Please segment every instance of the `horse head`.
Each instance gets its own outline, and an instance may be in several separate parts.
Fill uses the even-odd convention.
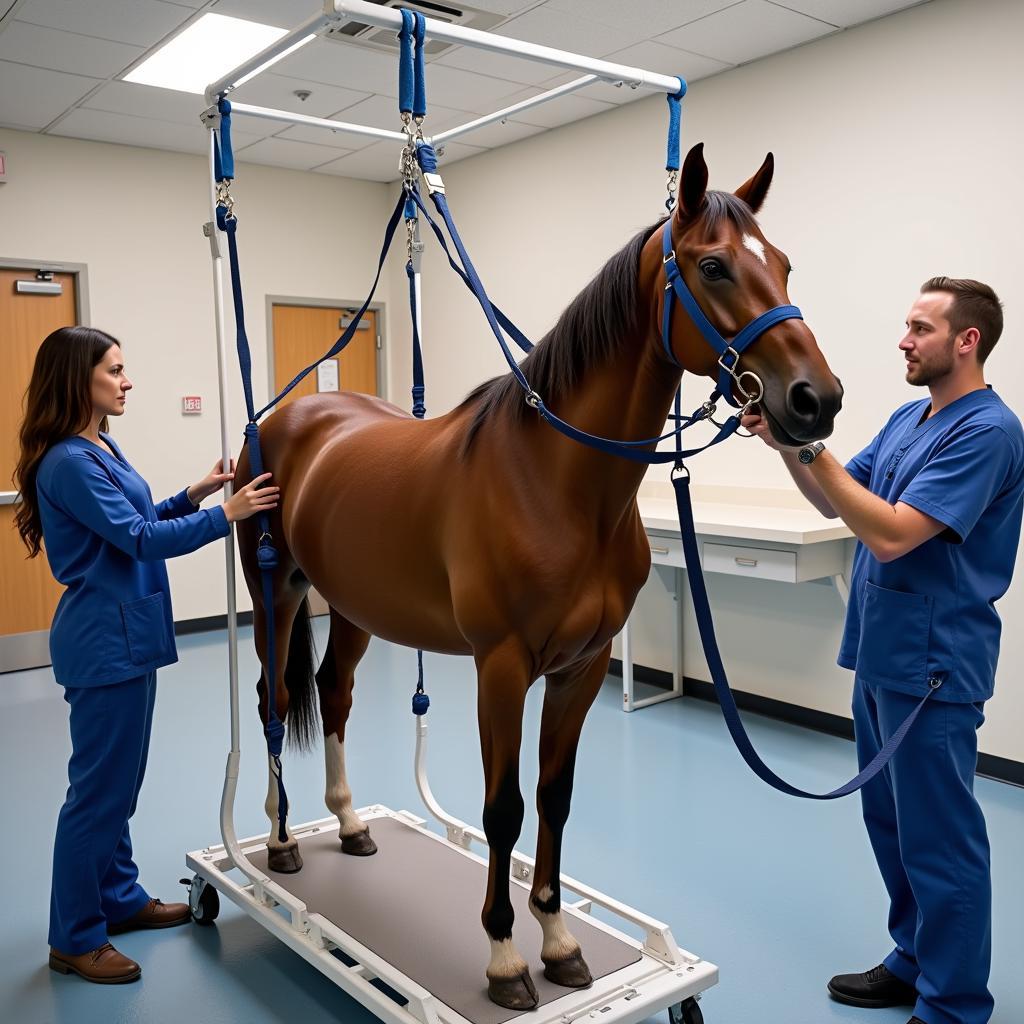
[[[791,266],[786,254],[766,239],[755,218],[767,195],[775,169],[771,152],[757,172],[733,193],[708,190],[708,170],[700,143],[691,149],[684,163],[675,208],[663,230],[670,233],[671,246],[683,281],[711,325],[726,341],[736,338],[745,327],[768,310],[788,306],[787,284]],[[756,398],[750,409],[765,416],[775,440],[785,445],[799,445],[831,435],[844,391],[818,347],[813,334],[801,318],[787,318],[767,328],[733,364],[733,374],[725,378],[740,404]],[[698,374],[720,379],[719,356],[691,317],[676,308],[664,346],[678,366]],[[650,273],[656,261],[663,263],[662,231],[656,231],[644,248],[644,264]],[[663,303],[677,300],[660,269],[652,271],[659,282],[657,308],[659,334],[663,320]]]

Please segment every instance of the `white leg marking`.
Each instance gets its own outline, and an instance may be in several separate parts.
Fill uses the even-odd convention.
[[[493,979],[504,979],[517,977],[528,970],[528,966],[515,947],[511,939],[496,941],[490,938],[491,950],[491,958],[486,973],[487,977]]]
[[[350,837],[366,830],[367,826],[355,813],[352,806],[352,795],[347,780],[345,766],[344,745],[335,733],[325,738],[326,787],[325,802],[329,810],[338,817],[340,824],[340,838]]]
[[[531,899],[530,904],[531,911],[542,926],[543,942],[541,954],[543,960],[563,960],[568,959],[580,953],[580,945],[565,925],[562,912],[545,913],[539,910]],[[553,894],[550,885],[545,885],[537,894],[537,899],[542,902],[547,902]]]
[[[755,236],[748,234],[744,234],[743,239],[743,243],[744,247],[754,254],[762,263],[763,265],[767,266],[767,261],[763,242]]]
[[[286,821],[287,842],[281,842],[278,838],[278,813],[279,803],[278,796],[277,777],[274,770],[273,761],[268,754],[268,771],[269,777],[267,797],[265,803],[265,810],[270,822],[270,833],[268,841],[268,847],[282,848],[293,845],[295,841],[291,833],[290,828]]]

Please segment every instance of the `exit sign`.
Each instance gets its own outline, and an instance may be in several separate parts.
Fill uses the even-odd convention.
[[[202,401],[201,396],[183,396],[182,401],[182,413],[188,415],[200,414],[202,411]]]

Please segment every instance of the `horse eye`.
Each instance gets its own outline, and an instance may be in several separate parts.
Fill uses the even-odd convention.
[[[699,264],[699,268],[703,276],[706,280],[713,281],[721,280],[726,276],[724,268],[718,260],[714,259],[706,259]]]

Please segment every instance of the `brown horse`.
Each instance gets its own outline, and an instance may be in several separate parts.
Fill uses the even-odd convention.
[[[329,648],[316,677],[326,747],[327,805],[340,821],[341,850],[361,856],[376,852],[366,824],[355,814],[345,773],[344,742],[356,669],[372,634],[415,649],[474,656],[478,674],[478,716],[486,788],[483,821],[491,855],[482,921],[490,942],[489,995],[502,1006],[523,1010],[538,1002],[527,965],[512,943],[513,910],[509,897],[510,857],[525,814],[518,772],[524,702],[532,682],[546,676],[540,743],[539,830],[530,907],[542,927],[545,977],[563,986],[586,987],[590,971],[560,912],[560,843],[569,811],[577,746],[584,719],[606,676],[613,637],[619,632],[649,571],[650,551],[635,500],[645,467],[580,445],[556,432],[525,404],[519,384],[509,374],[482,385],[451,413],[422,421],[377,398],[348,393],[309,396],[280,409],[260,429],[265,462],[283,496],[270,528],[281,559],[274,576],[276,704],[283,719],[291,701],[289,732],[310,740],[315,723],[305,595],[311,583],[330,604]],[[681,373],[664,352],[659,329],[665,290],[658,225],[639,234],[607,263],[520,366],[531,386],[559,416],[590,433],[626,439],[656,436],[665,424]],[[763,237],[754,219],[772,182],[772,157],[734,194],[707,191],[707,168],[699,145],[685,161],[671,228],[679,267],[709,319],[727,338],[767,308],[787,303],[788,258]],[[826,437],[841,403],[842,391],[803,320],[789,320],[772,327],[742,356],[742,367],[764,381],[762,408],[777,439],[790,444]],[[677,310],[670,346],[680,366],[714,378],[717,357],[685,315]],[[238,525],[245,572],[254,606],[256,643],[266,676],[267,635],[255,552],[258,528],[251,519]],[[272,870],[293,872],[302,866],[295,839],[279,840],[275,826],[268,843]],[[276,785],[272,774],[266,812],[277,822]],[[237,484],[251,477],[243,452]],[[266,685],[261,678],[261,710],[266,722]]]

